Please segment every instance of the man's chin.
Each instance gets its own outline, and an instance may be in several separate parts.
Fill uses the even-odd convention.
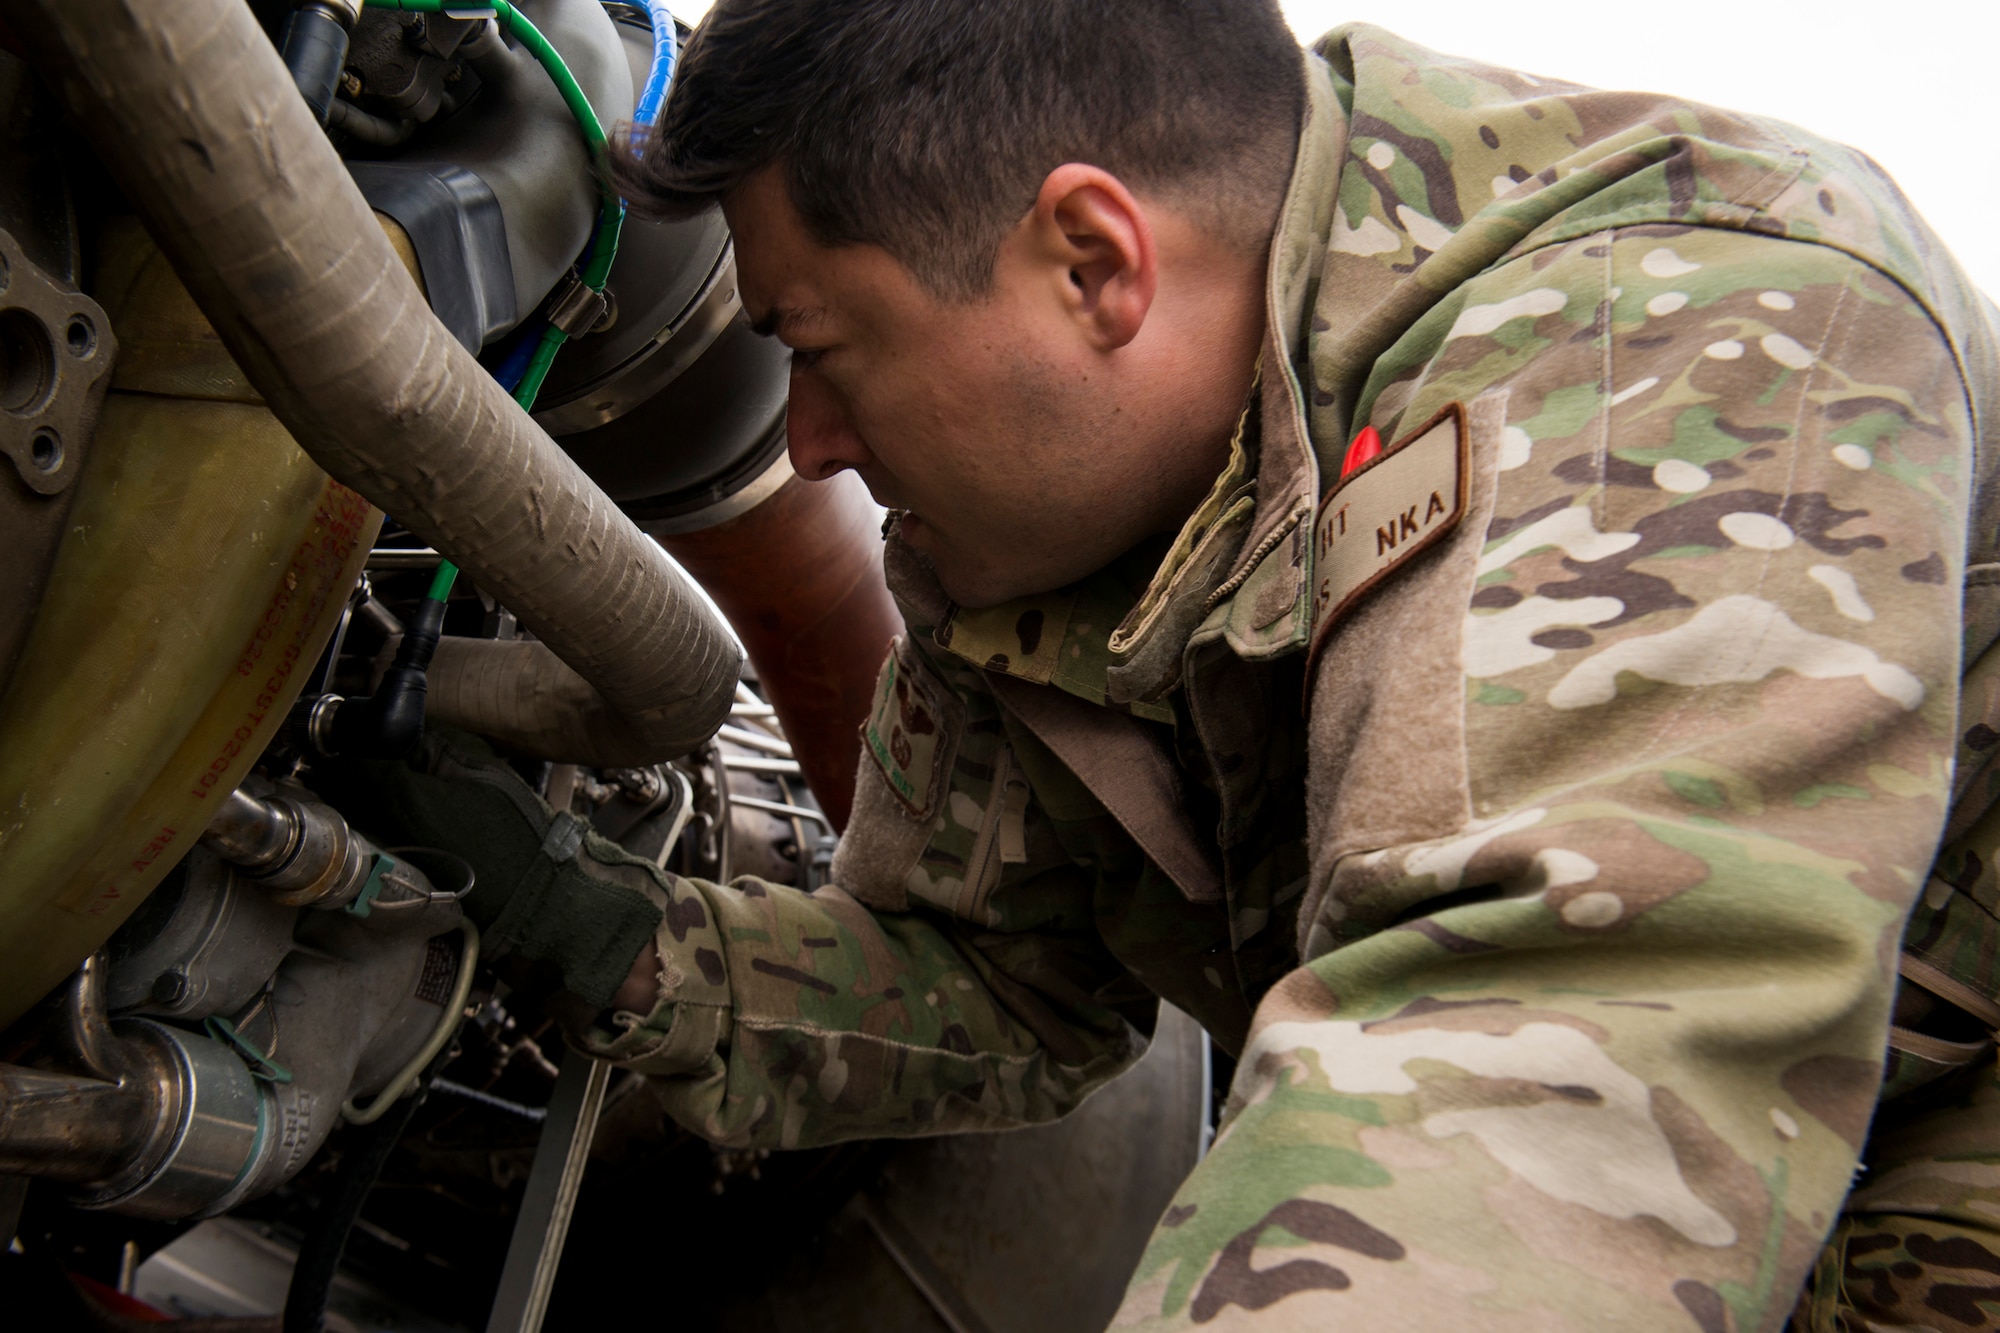
[[[939,584],[950,599],[959,606],[968,609],[978,609],[999,604],[1016,595],[1007,584],[995,582],[990,569],[968,570],[947,551],[938,551],[919,543],[911,543],[913,547],[930,567]]]
[[[1030,585],[1017,574],[1010,576],[1008,571],[986,568],[971,572],[952,568],[947,560],[933,556],[929,559],[939,583],[954,603],[968,610],[977,610],[997,605],[1044,590]]]
[[[1057,584],[1039,584],[1032,574],[994,562],[970,558],[947,542],[940,540],[937,532],[916,515],[905,512],[899,515],[896,530],[905,545],[927,566],[947,596],[960,607],[971,610],[982,609],[1047,590]]]

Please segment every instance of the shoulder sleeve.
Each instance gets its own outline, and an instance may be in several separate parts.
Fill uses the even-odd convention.
[[[1950,346],[1907,292],[1827,247],[1721,230],[1639,227],[1528,255],[1461,287],[1385,358],[1369,398],[1384,439],[1459,399],[1472,426],[1473,503],[1454,538],[1401,568],[1332,630],[1318,664],[1311,713],[1311,892],[1302,917],[1304,965],[1265,997],[1236,1077],[1226,1129],[1162,1222],[1129,1295],[1124,1320],[1148,1328],[1779,1329],[1846,1192],[1878,1089],[1899,934],[1945,817],[1959,683],[1958,627],[1971,428]]]

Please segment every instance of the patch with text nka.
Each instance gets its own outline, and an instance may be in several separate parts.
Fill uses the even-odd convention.
[[[1422,426],[1335,483],[1321,500],[1313,532],[1313,653],[1316,657],[1330,628],[1377,583],[1453,529],[1466,511],[1469,468],[1468,436],[1463,405],[1453,402]]]

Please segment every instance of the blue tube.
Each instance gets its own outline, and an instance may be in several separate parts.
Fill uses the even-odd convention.
[[[677,30],[666,0],[642,0],[649,16],[654,40],[653,60],[635,109],[634,125],[648,127],[658,115],[670,85],[678,57]],[[494,372],[494,378],[511,393],[516,393],[525,378],[549,328],[544,320],[536,319],[524,322],[511,349]],[[586,257],[594,253],[608,219],[601,211],[584,253]],[[522,406],[532,408],[532,395]],[[622,205],[617,216],[623,217]]]
[[[514,344],[493,374],[496,381],[511,393],[523,379],[539,342],[545,322],[537,318],[526,321],[521,325]]]
[[[648,127],[656,120],[666,97],[676,65],[678,52],[676,25],[665,0],[642,0],[650,18],[654,41],[653,61],[647,80],[636,103],[633,120],[637,127]]]

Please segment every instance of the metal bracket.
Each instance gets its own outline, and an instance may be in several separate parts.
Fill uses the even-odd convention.
[[[565,1055],[545,1119],[488,1322],[487,1333],[537,1333],[542,1324],[611,1071],[611,1066],[572,1050]]]
[[[0,443],[29,489],[48,496],[63,492],[75,480],[108,385],[117,345],[107,315],[94,301],[52,278],[27,256],[10,232],[0,231]]]

